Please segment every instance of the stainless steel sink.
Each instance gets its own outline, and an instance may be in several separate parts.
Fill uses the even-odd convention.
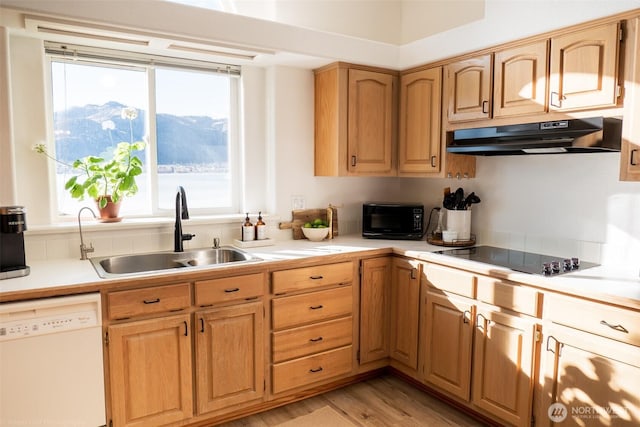
[[[139,275],[175,269],[184,269],[200,267],[211,267],[225,265],[232,263],[243,263],[261,260],[245,251],[230,247],[200,249],[182,252],[159,252],[117,256],[97,257],[89,259],[100,277],[107,278],[135,275]]]

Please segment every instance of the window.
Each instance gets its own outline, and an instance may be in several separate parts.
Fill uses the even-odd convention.
[[[238,112],[238,84],[239,68],[230,66],[190,66],[183,61],[174,64],[138,58],[134,59],[92,54],[79,55],[74,51],[75,60],[68,60],[69,52],[47,48],[50,55],[55,155],[57,159],[55,188],[59,215],[75,215],[81,206],[94,206],[91,200],[77,201],[64,188],[65,182],[75,173],[70,166],[76,159],[91,155],[108,158],[117,142],[146,141],[145,151],[137,154],[143,163],[143,174],[136,179],[139,190],[135,196],[126,198],[122,204],[121,213],[128,216],[165,214],[174,209],[176,189],[180,185],[186,189],[190,209],[202,213],[237,213],[239,209],[239,143],[236,131]],[[134,107],[138,114],[130,121],[121,114],[124,109]]]

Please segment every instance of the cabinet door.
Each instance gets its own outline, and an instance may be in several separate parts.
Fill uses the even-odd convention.
[[[612,106],[616,106],[617,100],[618,55],[619,37],[619,23],[613,23],[557,37],[551,39],[550,92],[550,109],[560,111]]]
[[[349,69],[348,112],[348,169],[351,174],[363,174],[392,175],[394,171],[395,129],[395,83],[396,77],[390,74],[354,69]]]
[[[109,339],[110,386],[113,424],[117,426],[133,426],[138,427],[163,425],[190,418],[192,414],[192,360],[189,315],[181,315],[171,317],[147,320],[112,326],[108,327]]]
[[[264,351],[263,340],[264,334],[263,323],[264,313],[262,301],[234,306],[213,309],[197,314],[196,363],[197,406],[199,414],[262,398],[264,391]]]
[[[390,356],[394,359],[413,369],[417,369],[418,343],[419,308],[420,299],[419,262],[393,258],[392,264],[391,319],[391,333]]]
[[[448,64],[445,69],[448,108],[447,115],[449,122],[454,122],[471,120],[486,119],[490,118],[491,107],[490,103],[491,89],[491,55],[484,55],[479,57]]]
[[[480,306],[477,310],[474,338],[472,403],[512,425],[524,427],[530,425],[531,406],[534,382],[534,358],[536,323],[534,319],[519,317],[494,311],[488,307]]]
[[[635,119],[640,109],[640,53],[640,16],[626,21],[625,31],[627,35],[625,43],[625,78],[624,113],[620,170],[620,181],[640,181],[640,120]]]
[[[400,84],[399,130],[398,155],[398,172],[402,174],[420,174],[439,173],[441,162],[441,79],[442,69],[439,67],[403,75]]]
[[[540,411],[543,412],[536,419],[536,425],[548,426],[552,425],[569,426],[605,426],[628,427],[640,425],[640,399],[638,395],[638,384],[640,384],[640,349],[634,346],[553,324],[547,331],[543,351],[544,394]]]
[[[389,309],[391,286],[391,257],[381,257],[379,258],[367,259],[362,261],[362,273],[360,303],[360,314],[361,318],[360,331],[360,364],[364,364],[388,357],[389,353]]]
[[[546,87],[547,77],[546,78],[548,59],[548,43],[547,40],[498,52],[494,56],[494,80],[493,117],[500,117],[536,113],[542,113],[546,111],[546,104],[545,99],[547,91]]]
[[[475,309],[473,300],[444,293],[428,291],[425,299],[424,324],[426,328],[423,334],[424,338],[423,348],[425,357],[424,368],[424,380],[464,400],[469,400],[470,384],[473,317]]]

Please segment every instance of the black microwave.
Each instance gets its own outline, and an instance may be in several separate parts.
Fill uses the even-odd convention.
[[[407,203],[375,203],[372,202],[363,204],[362,236],[366,238],[385,239],[413,239],[417,240],[423,238],[424,234],[424,206],[419,204]]]

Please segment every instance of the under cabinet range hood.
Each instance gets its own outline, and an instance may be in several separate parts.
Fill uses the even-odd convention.
[[[507,155],[540,154],[576,153],[587,152],[615,152],[620,151],[621,144],[622,122],[621,117],[596,117],[583,119],[572,119],[478,128],[456,130],[450,133],[446,152],[462,154],[490,156]]]

